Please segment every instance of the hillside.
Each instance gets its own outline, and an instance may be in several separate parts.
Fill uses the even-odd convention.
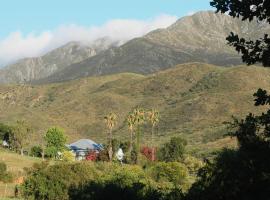
[[[69,135],[69,142],[79,138],[90,138],[99,142],[104,142],[106,138],[106,132],[103,119],[104,115],[112,111],[119,115],[119,120],[114,135],[119,138],[129,138],[128,131],[124,119],[133,108],[140,106],[148,109],[157,107],[161,114],[161,120],[158,126],[157,143],[161,143],[175,135],[182,135],[188,139],[190,144],[190,151],[201,153],[233,143],[230,139],[222,139],[227,127],[223,126],[223,121],[231,121],[231,116],[241,117],[250,112],[262,112],[253,106],[253,94],[260,87],[270,90],[270,70],[265,68],[250,66],[251,67],[242,66],[231,68],[227,68],[198,63],[191,63],[182,65],[148,76],[127,73],[97,77],[91,77],[63,83],[34,86],[0,86],[0,121],[10,123],[20,119],[24,119],[30,122],[35,129],[35,136],[31,137],[31,141],[38,141],[45,130],[51,126],[57,125],[63,127]],[[145,126],[143,138],[146,145],[150,134],[150,127]]]
[[[45,78],[59,71],[63,70],[68,66],[72,64],[80,62],[114,46],[118,44],[111,41],[107,38],[103,38],[88,44],[79,42],[71,42],[48,53],[40,57],[27,58],[20,60],[13,64],[9,65],[2,69],[0,69],[0,83],[21,83],[30,82],[44,78]]]
[[[222,66],[228,66],[241,64],[240,56],[230,47],[227,44],[226,38],[230,32],[234,32],[246,38],[262,37],[266,33],[270,33],[270,27],[265,24],[259,24],[256,22],[244,22],[226,15],[219,14],[209,11],[204,11],[180,19],[174,24],[167,28],[154,31],[143,37],[134,39],[119,47],[112,48],[97,55],[70,66],[61,71],[53,74],[49,77],[38,81],[38,83],[43,83],[56,82],[76,79],[81,77],[120,73],[121,72],[130,72],[142,74],[147,74],[152,73],[172,67],[176,65],[191,62],[202,62]]]

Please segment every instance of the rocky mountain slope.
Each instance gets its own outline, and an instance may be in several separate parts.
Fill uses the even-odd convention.
[[[177,64],[192,62],[201,62],[224,66],[236,65],[241,63],[240,56],[235,52],[233,48],[229,47],[225,39],[231,31],[239,34],[247,38],[259,37],[266,33],[270,33],[270,27],[263,24],[244,22],[226,15],[216,14],[210,11],[204,11],[180,19],[174,24],[166,29],[162,29],[154,31],[141,38],[134,39],[119,47],[110,49],[88,59],[70,66],[63,70],[56,73],[40,82],[55,82],[75,79],[80,77],[93,76],[123,72],[133,72],[143,74],[148,74],[171,67]]]
[[[102,38],[90,44],[83,44],[80,42],[71,42],[50,52],[43,56],[34,58],[27,58],[20,60],[14,64],[8,66],[0,70],[0,83],[21,83],[30,82],[44,78],[45,78],[59,71],[63,70],[68,66],[75,63],[80,62],[86,59],[96,55],[101,52],[113,46],[118,44],[114,43],[107,38]]]
[[[0,122],[12,123],[20,119],[24,119],[34,126],[34,141],[41,137],[45,130],[52,126],[59,126],[64,128],[69,136],[69,142],[81,138],[88,138],[105,143],[107,134],[103,116],[110,112],[115,112],[119,116],[116,128],[113,133],[114,137],[129,140],[129,135],[125,119],[129,112],[139,106],[147,109],[156,108],[160,111],[160,121],[158,125],[155,139],[157,144],[161,143],[176,135],[181,135],[189,140],[189,150],[199,154],[233,144],[230,138],[223,138],[223,134],[227,131],[223,122],[232,120],[231,116],[242,117],[250,112],[259,113],[264,109],[253,106],[253,94],[259,87],[270,90],[270,72],[268,68],[249,66],[239,66],[231,68],[219,67],[211,65],[198,63],[184,64],[148,76],[128,73],[96,77],[90,77],[68,82],[45,85],[0,86]],[[151,127],[146,124],[142,136],[144,145],[150,140]]]

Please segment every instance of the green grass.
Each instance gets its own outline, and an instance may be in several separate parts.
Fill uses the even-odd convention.
[[[231,116],[242,117],[251,112],[259,113],[263,110],[253,107],[253,94],[259,87],[270,90],[270,70],[260,67],[250,67],[242,66],[230,68],[224,68],[211,65],[196,63],[191,63],[177,66],[171,69],[163,71],[153,75],[145,76],[129,73],[98,77],[92,77],[58,84],[27,86],[0,86],[0,122],[12,123],[19,119],[24,119],[33,125],[35,133],[31,138],[31,143],[37,143],[46,129],[55,125],[63,127],[66,131],[70,142],[82,138],[89,138],[101,143],[106,141],[107,132],[103,118],[106,114],[112,111],[119,115],[118,122],[113,134],[117,138],[128,140],[129,136],[125,118],[132,109],[139,106],[149,109],[156,108],[160,111],[161,119],[158,125],[155,139],[157,144],[161,144],[173,136],[180,135],[188,139],[189,143],[189,150],[198,154],[205,154],[214,149],[218,149],[228,146],[235,146],[235,142],[227,139],[225,143],[222,135],[226,132],[223,121],[231,121]],[[143,143],[148,144],[151,130],[149,126],[145,126],[143,136]]]
[[[20,177],[25,175],[25,173],[24,168],[28,168],[32,166],[35,163],[41,162],[41,159],[26,156],[22,156],[16,153],[11,152],[3,149],[0,149],[0,161],[6,162],[7,166],[7,170],[13,174],[15,180]],[[14,190],[16,183],[11,183],[5,184],[0,182],[0,199],[9,199],[9,198],[3,198],[6,197],[10,197],[10,200],[11,199],[15,199],[14,196]]]
[[[0,154],[1,156],[0,161],[2,161],[6,163],[7,165],[8,171],[12,172],[17,177],[23,174],[24,172],[24,168],[29,167],[30,167],[35,163],[41,162],[41,159],[27,156],[22,156],[16,153],[10,152],[9,151],[0,149]]]

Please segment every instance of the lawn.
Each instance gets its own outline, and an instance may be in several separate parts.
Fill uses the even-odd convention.
[[[22,156],[12,152],[2,149],[0,149],[0,161],[2,161],[6,163],[9,171],[14,175],[15,180],[21,176],[24,176],[24,168],[31,167],[34,163],[41,162],[41,159],[27,156]],[[11,183],[5,184],[0,182],[0,198],[1,200],[8,199],[7,197],[14,197],[14,190],[16,183]]]

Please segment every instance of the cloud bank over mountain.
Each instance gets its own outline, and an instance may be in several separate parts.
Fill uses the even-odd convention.
[[[40,56],[51,50],[61,46],[71,41],[80,41],[83,43],[90,43],[99,38],[107,37],[116,42],[122,43],[134,38],[142,36],[151,31],[160,28],[165,28],[171,25],[177,20],[176,16],[167,15],[163,14],[154,18],[146,20],[126,19],[117,19],[111,20],[100,26],[95,26],[87,27],[74,24],[66,25],[62,25],[53,30],[45,31],[41,33],[30,33],[26,35],[19,31],[11,33],[6,37],[0,40],[0,68],[8,64],[15,62],[16,60],[28,57],[33,57]]]

